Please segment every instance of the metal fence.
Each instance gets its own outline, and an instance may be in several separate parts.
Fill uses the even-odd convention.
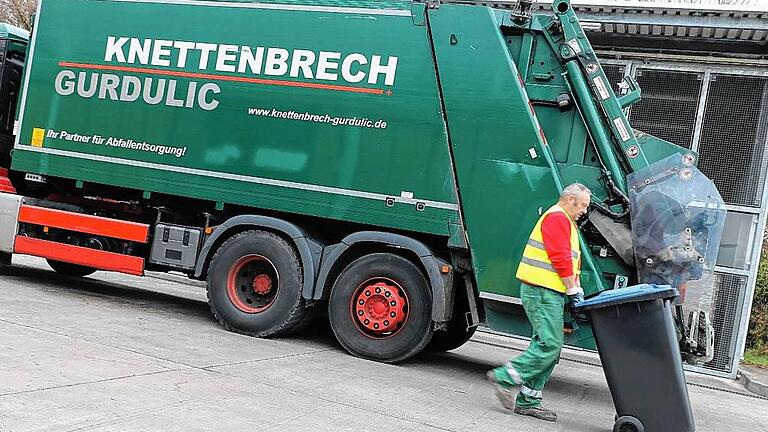
[[[768,191],[765,184],[768,173],[768,73],[765,69],[676,62],[663,62],[644,60],[604,60],[607,77],[615,84],[626,75],[633,75],[641,87],[642,100],[630,108],[629,115],[633,127],[698,152],[700,169],[715,182],[729,210],[714,277],[710,279],[711,283],[700,283],[697,288],[703,290],[702,298],[709,299],[709,308],[715,331],[715,357],[703,367],[690,369],[719,376],[735,377],[739,361],[743,354],[750,308],[753,296],[759,258],[762,234],[765,229]]]

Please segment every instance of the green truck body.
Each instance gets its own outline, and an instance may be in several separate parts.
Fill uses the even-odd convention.
[[[35,40],[19,146],[13,169],[235,204],[447,236],[451,225],[459,221],[455,182],[426,27],[415,26],[409,9],[373,10],[376,14],[282,10],[278,3],[270,9],[216,5],[77,1],[71,2],[44,1],[38,21],[39,40]],[[88,142],[69,140],[68,135],[48,139],[35,153],[31,143],[34,128],[85,136]],[[190,49],[180,62],[181,49],[187,42],[211,50]],[[375,61],[388,71],[370,74]],[[386,197],[394,197],[395,205],[386,207]],[[424,211],[416,211],[416,201],[425,203]],[[350,120],[364,125],[337,125]],[[156,22],[147,22],[146,16],[158,17]],[[400,198],[409,192],[414,198]]]
[[[432,287],[432,317],[438,331],[457,318],[467,332],[481,321],[497,330],[524,335],[528,329],[518,302],[519,284],[514,275],[529,233],[542,211],[554,203],[563,185],[579,181],[594,190],[594,201],[625,226],[629,226],[626,176],[673,155],[696,160],[687,150],[631,129],[622,110],[640,97],[632,81],[623,96],[608,81],[567,1],[555,2],[551,13],[499,10],[482,6],[401,1],[333,1],[229,2],[172,0],[41,0],[27,62],[21,119],[11,165],[12,179],[20,192],[38,195],[42,181],[52,191],[73,196],[99,196],[190,215],[182,225],[205,219],[206,237],[235,217],[262,215],[287,221],[306,230],[319,264],[303,273],[320,286],[304,289],[304,298],[324,301],[339,269],[327,263],[352,244],[357,234],[372,252],[379,232],[426,244],[429,253],[411,248],[415,257],[429,255],[449,267],[444,292],[436,292],[437,270],[423,267]],[[582,231],[583,285],[588,294],[636,281],[634,263],[621,257],[615,241],[590,225]],[[224,238],[200,247],[192,277],[205,278],[212,254]],[[582,326],[569,336],[570,343],[593,348],[589,326]],[[380,242],[388,247],[409,248],[391,239]]]

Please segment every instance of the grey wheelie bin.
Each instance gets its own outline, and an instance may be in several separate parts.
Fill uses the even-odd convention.
[[[644,284],[626,288],[606,291],[581,303],[575,310],[589,315],[603,368],[617,413],[617,418],[614,428],[614,432],[691,432],[695,430],[673,317],[673,301],[678,295],[678,291],[667,285],[660,286]]]

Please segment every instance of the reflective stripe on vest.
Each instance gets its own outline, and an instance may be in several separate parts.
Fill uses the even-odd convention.
[[[543,243],[533,239],[529,238],[527,244],[532,246],[538,249],[544,250],[546,253],[545,247]],[[578,258],[580,253],[572,249],[571,254],[572,258]]]
[[[538,220],[527,242],[516,274],[517,278],[531,284],[549,288],[559,292],[566,293],[566,288],[552,264],[544,247],[541,226],[545,217],[549,214],[556,212],[565,213],[571,224],[570,246],[573,265],[573,274],[577,276],[580,272],[580,247],[577,227],[563,209],[556,205],[546,211]]]

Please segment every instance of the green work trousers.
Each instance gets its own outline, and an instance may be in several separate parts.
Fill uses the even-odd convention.
[[[495,370],[497,378],[511,386],[517,384],[511,375],[517,375],[517,382],[522,381],[522,386],[516,400],[516,406],[523,408],[535,407],[541,405],[542,391],[559,359],[564,340],[563,328],[565,323],[563,318],[565,302],[565,295],[550,289],[521,283],[521,298],[523,307],[532,327],[532,335],[530,343],[526,351],[508,363]]]

